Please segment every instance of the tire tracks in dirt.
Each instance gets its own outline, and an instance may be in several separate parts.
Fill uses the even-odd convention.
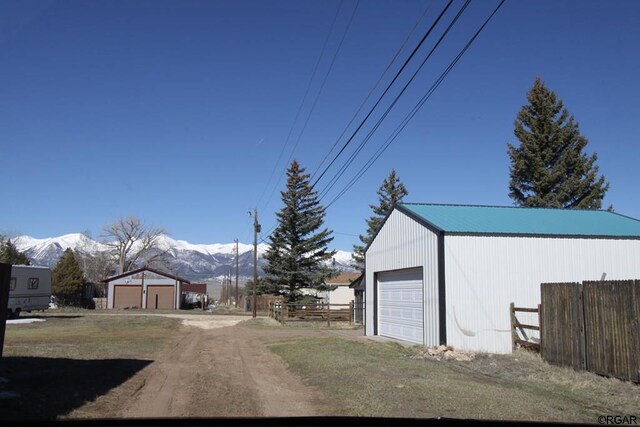
[[[141,372],[143,376],[141,385],[135,391],[131,405],[123,411],[123,417],[167,417],[172,415],[175,400],[180,403],[181,386],[184,368],[191,360],[200,340],[200,330],[188,331],[191,333],[178,335],[179,339],[174,343],[170,349],[163,351],[157,360]],[[190,328],[181,327],[182,331]]]
[[[133,378],[129,390],[135,390],[118,398],[123,402],[121,418],[226,417],[284,417],[317,416],[326,411],[325,399],[322,393],[303,384],[299,377],[289,372],[284,362],[267,348],[263,341],[265,331],[240,325],[206,329],[183,325],[176,331],[173,345],[158,354],[154,362]]]

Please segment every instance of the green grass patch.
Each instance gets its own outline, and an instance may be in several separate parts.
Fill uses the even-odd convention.
[[[305,382],[322,390],[333,400],[336,413],[330,415],[422,418],[445,417],[468,419],[585,422],[596,423],[598,415],[625,414],[636,415],[640,396],[640,388],[611,379],[621,391],[604,396],[613,389],[599,383],[598,377],[588,373],[574,373],[562,368],[552,367],[534,359],[522,361],[513,356],[495,357],[481,354],[474,362],[459,362],[412,358],[412,351],[397,344],[355,341],[333,338],[306,338],[271,344],[269,348],[286,362],[291,370],[301,376]],[[585,384],[578,392],[574,388],[577,380],[570,375],[581,375]]]

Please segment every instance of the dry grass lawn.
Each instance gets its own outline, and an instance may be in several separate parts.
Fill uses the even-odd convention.
[[[272,371],[280,362],[269,350],[284,360],[289,370],[301,378],[309,390],[316,390],[326,416],[429,418],[439,417],[490,420],[547,421],[597,424],[601,415],[640,416],[640,386],[544,363],[537,355],[525,352],[508,355],[479,354],[472,362],[438,361],[424,356],[424,347],[409,347],[367,340],[344,326],[329,329],[319,324],[293,324],[284,326],[270,319],[250,319],[237,326],[203,332],[201,328],[185,329],[180,318],[140,315],[97,315],[80,312],[50,312],[35,317],[45,318],[46,322],[7,326],[3,357],[0,361],[0,376],[9,380],[7,389],[20,393],[20,400],[0,399],[0,419],[56,419],[67,415],[112,413],[149,381],[163,380],[148,375],[157,371],[164,374],[178,368],[197,377],[203,375],[203,389],[193,388],[193,395],[184,400],[186,411],[194,409],[189,399],[213,401],[211,408],[202,407],[202,414],[223,413],[227,408],[214,406],[230,396],[240,400],[265,395],[264,386],[255,391],[248,386]],[[176,364],[187,349],[175,347],[176,336],[190,343],[191,353],[185,366]],[[238,375],[230,375],[226,367],[240,360],[244,362],[236,368]],[[178,352],[176,357],[162,358],[167,349]],[[260,368],[260,363],[270,358],[278,363]],[[144,369],[153,363],[172,368]],[[195,371],[191,368],[194,363],[203,368]],[[247,375],[247,365],[255,370]]]
[[[338,338],[312,338],[270,344],[269,348],[284,359],[292,370],[301,376],[307,384],[317,387],[324,391],[343,407],[341,415],[360,416],[425,418],[442,417],[467,419],[541,421],[596,423],[599,415],[636,415],[640,420],[640,386],[545,364],[537,355],[522,351],[509,355],[480,354],[472,362],[440,361],[415,357],[420,347],[406,348],[396,344],[373,342],[360,342]]]

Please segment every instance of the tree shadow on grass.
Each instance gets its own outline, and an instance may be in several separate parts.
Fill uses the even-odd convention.
[[[0,361],[0,376],[8,381],[2,389],[20,394],[18,398],[0,399],[0,420],[53,420],[107,393],[112,389],[119,386],[152,362],[151,360],[118,359],[84,360],[61,358],[21,357],[3,357]]]

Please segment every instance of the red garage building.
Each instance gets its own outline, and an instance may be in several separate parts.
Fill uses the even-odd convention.
[[[184,284],[190,284],[189,281],[180,277],[148,267],[143,267],[138,269],[113,276],[103,280],[107,288],[107,308],[132,308],[155,309],[180,309],[182,288]]]

